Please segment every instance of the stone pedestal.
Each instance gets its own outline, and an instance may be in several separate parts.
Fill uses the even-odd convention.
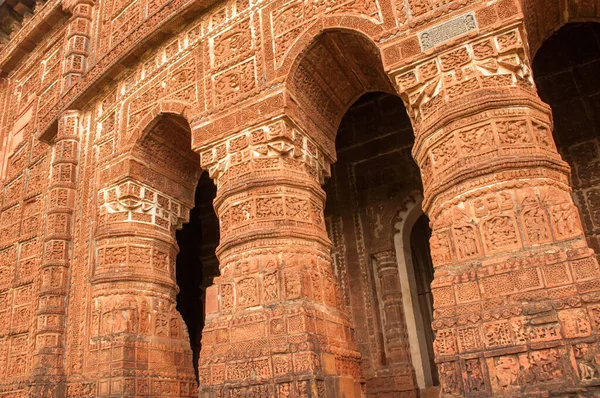
[[[286,118],[279,118],[238,134],[200,152],[203,168],[208,168],[218,187],[215,205],[221,228],[221,242],[217,252],[220,262],[221,274],[207,290],[206,317],[200,357],[200,396],[304,396],[321,397],[330,396],[361,397],[360,355],[354,342],[353,333],[331,265],[330,242],[327,237],[323,218],[324,194],[321,184],[329,165],[316,145]]]

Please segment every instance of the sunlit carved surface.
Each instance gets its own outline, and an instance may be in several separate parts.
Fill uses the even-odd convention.
[[[0,397],[336,397],[499,396],[565,394],[594,395],[600,383],[600,272],[596,256],[600,249],[598,107],[600,64],[599,6],[594,1],[484,0],[0,0]],[[431,239],[422,221],[417,233],[396,230],[396,225],[414,225],[420,206],[430,219]],[[430,289],[414,271],[435,269]],[[435,340],[414,337],[423,327],[432,328]],[[420,283],[414,292],[407,280]]]

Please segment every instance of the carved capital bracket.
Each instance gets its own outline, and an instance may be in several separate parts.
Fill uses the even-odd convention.
[[[201,156],[201,166],[209,171],[210,177],[215,179],[218,187],[222,187],[227,181],[231,181],[245,174],[258,173],[262,170],[282,167],[300,173],[304,172],[317,183],[322,184],[325,178],[330,177],[330,166],[331,162],[313,141],[302,132],[300,128],[287,117],[278,117],[259,127],[250,128],[210,146],[198,149]]]
[[[470,99],[467,95],[473,93],[485,93],[489,95],[506,94],[508,90],[513,89],[535,98],[536,94],[521,23],[519,23],[456,45],[408,67],[395,70],[389,73],[405,103],[417,137],[423,140],[436,130],[447,119],[456,119],[456,114],[448,114],[448,110],[455,108],[465,113],[472,113],[487,107],[493,107],[494,103],[482,102],[465,104]]]
[[[413,156],[421,168],[424,187],[424,210],[432,216],[436,215],[442,203],[452,199],[458,192],[489,187],[491,178],[495,184],[504,182],[498,176],[518,170],[530,177],[540,173],[561,183],[565,183],[570,169],[557,152],[552,136],[552,123],[551,110],[537,95],[528,58],[522,23],[518,23],[449,48],[425,60],[407,70],[399,70],[391,74],[405,103],[416,134]]]
[[[179,229],[189,218],[189,209],[183,203],[160,192],[153,188],[132,179],[128,179],[116,185],[104,188],[98,192],[99,220],[99,228],[110,227],[124,228],[122,223],[140,223],[155,227],[167,234],[171,234],[175,229]]]

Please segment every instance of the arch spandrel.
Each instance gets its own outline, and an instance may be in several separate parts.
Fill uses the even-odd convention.
[[[445,9],[436,17],[458,21],[453,24],[469,23],[461,21],[471,14],[477,21],[477,31],[466,30],[447,33],[449,37],[429,49],[423,47],[418,34],[437,25],[432,6],[427,6],[421,13],[414,12],[414,18],[407,18],[404,9],[394,11],[395,27],[365,15],[358,15],[335,8],[306,18],[302,13],[289,23],[289,36],[278,34],[272,18],[279,15],[274,3],[263,9],[261,32],[264,44],[264,57],[256,58],[259,75],[263,73],[266,80],[262,88],[250,97],[240,97],[241,101],[228,102],[228,105],[235,105],[236,111],[232,111],[230,106],[222,110],[208,106],[201,120],[193,125],[195,147],[201,147],[213,137],[217,139],[266,120],[270,116],[277,116],[278,112],[272,106],[283,107],[279,114],[287,114],[301,124],[307,124],[306,131],[311,130],[310,123],[322,126],[321,136],[315,138],[324,148],[328,145],[325,136],[334,134],[337,123],[349,105],[341,106],[334,117],[316,118],[305,110],[306,106],[299,106],[293,87],[293,77],[306,54],[320,40],[327,35],[346,34],[364,38],[364,48],[372,48],[371,64],[383,68],[385,77],[382,82],[357,91],[352,99],[356,100],[364,91],[378,91],[393,92],[397,91],[388,82],[396,77],[399,70],[408,70],[418,65],[435,51],[450,47],[456,42],[470,40],[478,34],[494,31],[502,20],[506,23],[513,22],[520,16],[515,1],[509,0],[479,10],[476,5],[464,9],[460,7]],[[278,48],[278,37],[285,43],[275,59],[273,51]],[[281,10],[282,15],[299,4],[292,3]],[[269,113],[262,113],[260,108],[268,108]],[[326,152],[334,154],[330,145]],[[348,58],[361,59],[353,54]],[[391,13],[387,5],[381,7]],[[326,110],[324,106],[320,106],[320,111]],[[279,105],[275,105],[277,96]]]
[[[192,123],[194,148],[200,149],[214,141],[241,130],[261,123],[268,119],[285,115],[309,135],[320,145],[330,159],[335,159],[333,144],[337,127],[346,110],[363,94],[370,91],[394,92],[393,86],[383,69],[378,47],[365,32],[373,36],[381,35],[381,29],[375,25],[370,25],[372,29],[365,29],[360,26],[364,21],[356,17],[340,18],[351,28],[341,27],[329,29],[324,27],[339,19],[335,17],[325,18],[318,19],[305,30],[287,54],[282,67],[277,70],[276,80],[283,80],[281,85],[276,85],[276,89],[258,96],[258,98],[240,104],[241,110],[220,116],[218,112],[201,116],[196,123]],[[343,97],[339,98],[334,93],[337,88],[325,82],[325,76],[328,80],[335,71],[339,84],[345,84]],[[321,78],[313,79],[320,72]],[[318,59],[323,59],[323,63],[318,63]]]

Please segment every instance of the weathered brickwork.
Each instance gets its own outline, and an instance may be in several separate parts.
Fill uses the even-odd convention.
[[[421,392],[449,397],[595,395],[600,384],[600,220],[600,144],[597,124],[600,63],[600,3],[584,0],[21,0],[0,3],[0,397],[415,397]],[[421,284],[418,295],[432,295],[431,322],[414,314],[428,311],[427,299],[416,302],[415,279]],[[429,265],[435,272],[431,286],[424,286],[413,271]],[[411,242],[411,226],[419,224],[421,240],[430,232],[429,250]],[[436,335],[430,351],[422,346],[423,324]],[[431,231],[416,219],[426,213]]]

